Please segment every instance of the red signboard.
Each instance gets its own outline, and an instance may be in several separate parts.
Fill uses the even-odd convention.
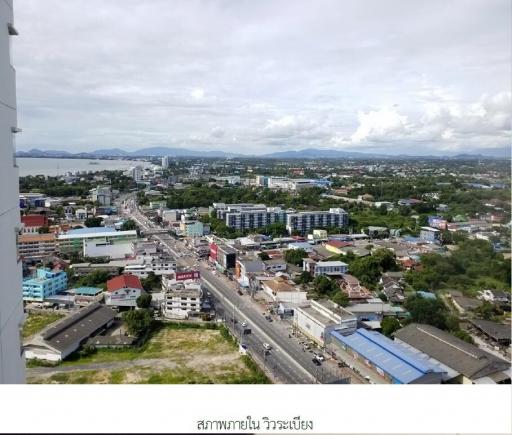
[[[215,261],[217,260],[217,254],[218,248],[216,244],[215,243],[211,243],[210,246],[210,258]]]
[[[186,272],[176,272],[176,277],[174,278],[178,281],[182,280],[195,279],[199,279],[200,277],[200,272],[198,271],[188,271]]]

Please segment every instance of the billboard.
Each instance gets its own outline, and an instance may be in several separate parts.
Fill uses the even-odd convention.
[[[185,272],[176,272],[175,277],[176,281],[194,279],[199,279],[200,277],[200,272],[198,271],[187,271]]]
[[[218,248],[216,244],[215,243],[211,243],[210,246],[210,258],[215,261],[217,260],[217,254]]]

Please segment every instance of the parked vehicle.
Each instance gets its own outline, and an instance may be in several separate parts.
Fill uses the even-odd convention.
[[[272,348],[272,346],[268,343],[263,343],[263,348],[264,346],[265,350],[271,350]]]
[[[320,366],[321,364],[321,363],[317,358],[313,358],[312,361],[315,365]]]

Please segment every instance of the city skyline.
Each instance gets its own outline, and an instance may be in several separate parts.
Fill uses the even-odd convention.
[[[510,6],[507,2],[432,2],[420,6],[394,1],[383,4],[375,2],[295,2],[292,10],[287,2],[217,2],[208,4],[191,2],[141,4],[137,2],[93,2],[86,11],[79,2],[39,2],[20,0],[17,20],[18,36],[13,54],[17,71],[19,125],[24,131],[17,139],[17,150],[37,148],[76,152],[118,147],[128,151],[157,146],[228,152],[253,155],[308,148],[374,153],[421,155],[453,155],[507,147],[510,143],[510,27],[508,21]]]

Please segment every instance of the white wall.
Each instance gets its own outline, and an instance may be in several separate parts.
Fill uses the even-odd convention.
[[[83,252],[84,256],[91,257],[108,257],[112,259],[123,259],[127,256],[133,255],[132,250],[131,242],[113,244],[109,245],[102,244],[97,242],[84,240],[84,245]]]
[[[17,262],[17,246],[15,232],[16,227],[20,228],[19,207],[18,169],[15,165],[13,156],[14,150],[12,127],[17,127],[15,84],[15,69],[11,66],[10,55],[10,38],[7,27],[8,22],[14,24],[13,17],[12,0],[1,0],[0,5],[0,199],[0,255],[0,275],[2,279],[0,286],[0,383],[23,383],[25,378],[25,362],[21,354],[20,329],[23,319],[21,262]]]

